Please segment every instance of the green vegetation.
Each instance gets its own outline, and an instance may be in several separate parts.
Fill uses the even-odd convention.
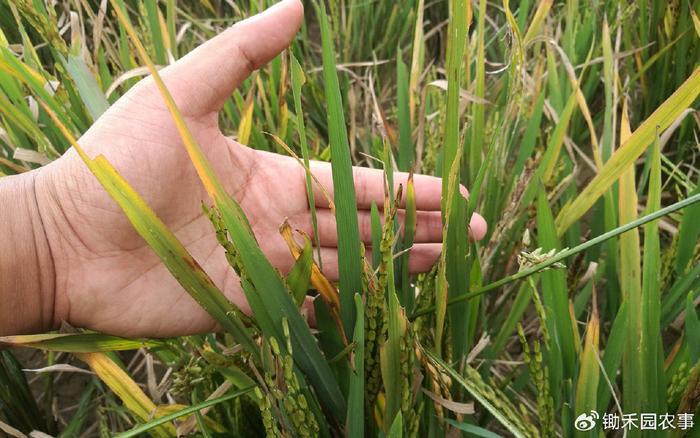
[[[205,208],[230,263],[240,278],[253,315],[247,318],[227,300],[172,233],[104,157],[82,159],[190,295],[221,325],[223,333],[161,340],[128,340],[91,332],[5,337],[0,344],[44,350],[47,366],[85,361],[96,374],[77,405],[54,417],[50,406],[64,407],[55,373],[45,373],[39,383],[44,398],[37,400],[10,349],[0,356],[0,422],[26,434],[35,429],[58,435],[174,436],[177,431],[202,436],[443,436],[454,430],[467,436],[578,437],[574,422],[581,413],[700,413],[700,202],[700,175],[696,163],[700,119],[694,105],[700,89],[700,1],[639,2],[583,1],[375,1],[307,3],[305,24],[290,49],[249,78],[227,101],[219,121],[225,133],[252,147],[300,157],[303,162],[332,159],[341,282],[332,286],[314,260],[311,242],[281,228],[297,263],[285,278],[265,258],[239,205],[224,191],[154,68],[180,57],[234,21],[262,10],[270,2],[90,0],[0,0],[0,176],[25,172],[58,158],[97,118],[145,74],[153,74],[210,198]],[[351,165],[383,167],[390,183],[396,170],[443,176],[443,253],[431,273],[409,276],[407,250],[413,245],[416,220],[414,183],[387,192],[384,205],[372,207],[373,246],[365,248],[360,240]],[[173,370],[161,379],[172,403],[158,405],[142,387],[155,388],[153,361]],[[481,242],[469,240],[467,225],[473,211],[480,211],[490,226]],[[306,293],[316,295],[316,327],[310,329],[298,308]],[[133,370],[119,351],[137,349],[150,365]],[[632,431],[627,436],[681,436],[682,431]],[[460,181],[472,191],[466,199],[459,190]],[[598,421],[595,432],[610,434]]]

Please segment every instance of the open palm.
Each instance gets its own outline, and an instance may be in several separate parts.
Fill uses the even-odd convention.
[[[133,228],[116,203],[112,201],[72,148],[62,158],[40,170],[36,179],[36,193],[57,273],[53,324],[64,320],[74,325],[126,336],[171,336],[212,331],[216,324],[186,293]],[[294,262],[277,229],[286,218],[293,226],[311,234],[312,226],[302,167],[292,158],[247,148],[224,136],[218,127],[218,113],[234,89],[251,73],[287,47],[300,25],[304,13],[298,0],[287,0],[256,16],[237,24],[161,72],[189,127],[230,194],[242,205],[263,250],[274,266],[285,273]],[[200,205],[208,197],[189,159],[172,120],[153,81],[148,77],[135,86],[103,115],[79,141],[90,156],[104,155],[140,194],[234,303],[249,311],[236,274],[230,268]],[[418,208],[416,243],[409,259],[412,272],[428,270],[439,254],[441,238],[440,199],[441,182],[437,178],[418,175],[415,179]],[[381,205],[383,198],[382,171],[354,168],[361,235],[366,243],[371,241],[369,208],[373,200]],[[326,200],[316,186],[320,237],[324,271],[331,279],[338,279],[336,223]],[[321,183],[332,193],[331,170],[327,163],[312,163],[312,170]],[[484,220],[475,215],[471,225],[472,236],[479,239],[485,232]],[[396,184],[406,181],[406,175],[398,174]]]

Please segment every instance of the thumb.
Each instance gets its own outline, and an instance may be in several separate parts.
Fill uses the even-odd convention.
[[[190,116],[203,116],[220,110],[229,96],[251,72],[263,66],[283,50],[288,47],[299,28],[303,17],[303,6],[299,0],[283,0],[259,14],[238,23],[201,45],[177,62],[161,72],[177,103],[184,103]]]

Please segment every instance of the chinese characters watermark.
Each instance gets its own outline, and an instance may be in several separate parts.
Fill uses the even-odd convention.
[[[605,430],[630,430],[634,429],[645,430],[669,430],[671,429],[688,430],[694,427],[694,414],[690,413],[669,414],[645,413],[625,413],[621,414],[613,413],[605,413],[601,416],[597,411],[591,411],[588,413],[582,413],[574,420],[574,427],[580,431],[586,431],[593,430],[598,425]]]

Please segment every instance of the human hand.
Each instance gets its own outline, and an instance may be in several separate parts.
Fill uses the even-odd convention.
[[[124,214],[86,167],[73,148],[65,156],[34,173],[36,200],[54,265],[53,310],[44,326],[56,327],[63,320],[73,325],[118,335],[162,337],[213,331],[215,323],[180,286],[131,225]],[[304,16],[299,0],[285,0],[261,14],[233,26],[160,72],[193,134],[229,193],[240,203],[266,256],[282,273],[290,270],[293,260],[277,229],[287,217],[292,226],[313,234],[303,168],[292,158],[250,149],[224,136],[218,127],[218,114],[229,95],[251,72],[265,64],[290,44]],[[175,234],[230,300],[245,311],[249,310],[237,277],[228,264],[200,204],[208,197],[188,156],[173,121],[152,79],[142,80],[108,110],[78,141],[91,157],[103,154]],[[440,209],[441,180],[435,177],[416,175],[417,222],[416,243],[410,254],[410,268],[414,273],[429,270],[439,255],[442,236]],[[354,168],[361,237],[367,243],[372,242],[369,209],[372,201],[383,204],[383,173],[379,170]],[[324,273],[332,280],[338,277],[335,219],[319,190],[316,197]],[[310,167],[322,184],[332,193],[331,165],[314,161]],[[471,220],[472,238],[482,238],[487,225],[477,214]],[[396,184],[405,183],[407,174],[396,174]]]

